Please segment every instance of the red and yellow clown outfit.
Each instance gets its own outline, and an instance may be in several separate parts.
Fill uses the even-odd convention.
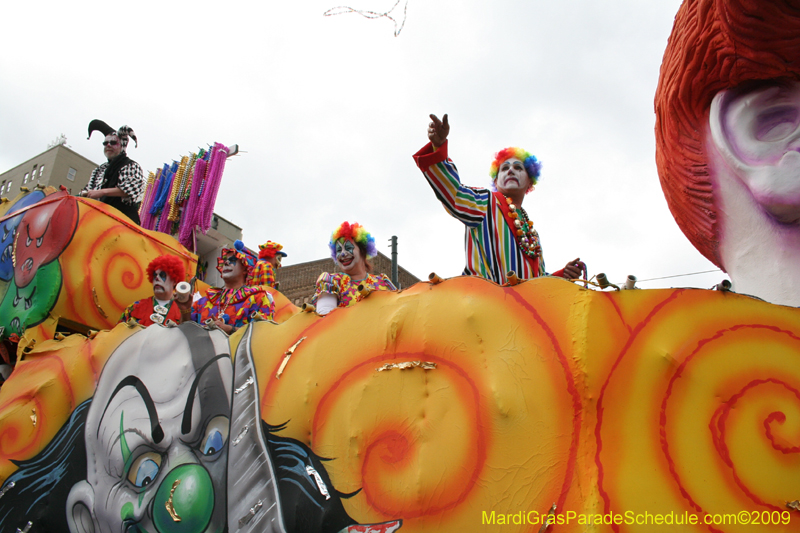
[[[255,265],[252,278],[251,285],[263,285],[275,288],[276,283],[275,276],[275,269],[270,260],[277,256],[286,257],[286,253],[282,251],[283,245],[268,240],[265,244],[259,245],[259,259]]]
[[[154,296],[147,299],[137,301],[126,308],[121,317],[119,322],[127,322],[132,319],[139,324],[146,327],[156,323],[163,324],[170,320],[176,324],[181,323],[181,312],[177,304],[171,299],[165,305],[161,305]],[[163,271],[171,278],[174,284],[185,280],[185,268],[183,263],[178,257],[167,255],[162,255],[150,262],[147,269],[148,280],[153,283],[156,271]]]
[[[440,201],[451,216],[465,224],[466,265],[463,274],[479,276],[503,284],[508,282],[507,273],[512,270],[521,279],[530,279],[546,274],[544,260],[541,250],[536,258],[525,253],[523,247],[540,247],[539,235],[530,223],[521,236],[515,222],[521,215],[527,220],[527,215],[521,207],[510,209],[510,203],[502,193],[483,188],[465,186],[461,182],[454,163],[448,156],[448,142],[435,150],[430,142],[413,156],[415,161]],[[551,275],[563,277],[563,268]]]
[[[317,280],[315,293],[311,302],[316,306],[320,295],[324,293],[332,294],[338,298],[338,307],[348,307],[360,300],[359,286],[363,285],[371,291],[382,290],[397,290],[388,277],[384,274],[367,274],[366,279],[354,280],[346,273],[322,273]],[[371,259],[377,256],[377,251],[374,238],[359,224],[345,222],[333,232],[329,244],[332,258],[336,261],[336,241],[343,239],[351,239],[354,243],[363,245],[366,251],[365,260]]]
[[[241,249],[231,248],[224,248],[218,260],[217,269],[221,274],[224,258],[230,255],[234,255],[246,265],[247,273],[244,286],[234,290],[223,288],[211,288],[207,290],[206,296],[200,298],[192,304],[191,319],[200,324],[205,324],[216,319],[220,319],[226,324],[237,329],[256,319],[270,320],[274,318],[275,306],[272,296],[260,286],[252,286],[252,280],[255,264],[255,258]]]

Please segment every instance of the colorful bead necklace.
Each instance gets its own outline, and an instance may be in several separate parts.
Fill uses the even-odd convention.
[[[539,247],[538,236],[533,227],[533,223],[529,218],[525,210],[513,204],[511,198],[505,197],[509,208],[509,215],[514,221],[516,235],[519,237],[520,246],[524,254],[535,259],[539,257],[540,253],[537,249]]]

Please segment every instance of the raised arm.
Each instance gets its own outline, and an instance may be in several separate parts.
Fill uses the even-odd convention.
[[[488,189],[467,187],[461,183],[455,164],[448,157],[448,149],[447,134],[450,132],[446,114],[441,122],[435,115],[430,115],[432,121],[429,125],[428,136],[431,141],[413,156],[417,165],[423,173],[436,196],[451,215],[467,225],[473,227],[481,224],[487,212],[491,193]],[[434,142],[442,142],[438,148],[434,148]]]

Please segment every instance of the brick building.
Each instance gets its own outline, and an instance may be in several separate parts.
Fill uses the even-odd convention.
[[[288,266],[284,266],[277,270],[276,280],[279,284],[279,290],[291,301],[296,305],[300,306],[304,303],[309,302],[315,291],[315,283],[320,274],[324,272],[333,273],[337,271],[334,261],[330,258],[317,260]],[[391,259],[379,251],[378,256],[370,261],[373,265],[373,273],[383,273],[391,278]],[[399,288],[406,288],[420,281],[417,277],[398,265]]]

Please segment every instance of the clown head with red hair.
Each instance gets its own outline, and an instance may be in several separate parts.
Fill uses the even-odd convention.
[[[258,253],[259,260],[267,261],[275,268],[279,268],[281,265],[281,259],[288,255],[282,251],[283,247],[281,244],[271,241],[267,241],[266,243],[259,245],[259,255]]]
[[[741,0],[686,0],[679,9],[663,60],[655,101],[656,119],[656,159],[661,184],[671,211],[682,231],[703,255],[730,274],[736,291],[760,296],[772,302],[800,305],[800,277],[794,274],[800,255],[800,8],[796,2],[745,2]]]
[[[185,267],[183,262],[180,258],[170,255],[163,255],[156,258],[150,262],[147,268],[147,273],[148,279],[153,285],[153,290],[155,298],[163,301],[172,299],[175,286],[186,278]]]

